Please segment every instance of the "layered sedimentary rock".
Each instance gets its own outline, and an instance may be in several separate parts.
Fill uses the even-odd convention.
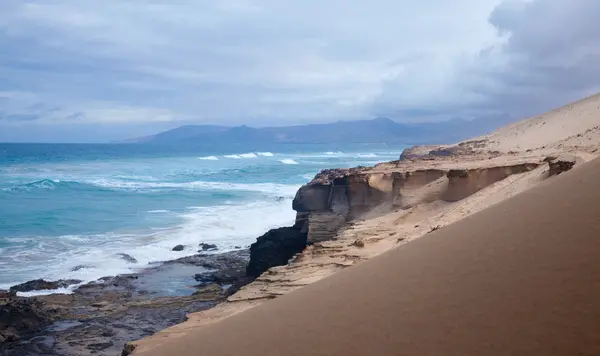
[[[449,202],[461,200],[494,183],[504,179],[511,175],[531,171],[540,165],[533,162],[495,167],[468,169],[429,169],[410,171],[373,172],[361,169],[335,170],[323,171],[310,183],[300,188],[295,197],[293,207],[298,213],[296,224],[306,233],[308,244],[324,241],[332,239],[340,228],[348,221],[370,214],[384,213],[397,209],[407,209],[419,204],[438,200]]]

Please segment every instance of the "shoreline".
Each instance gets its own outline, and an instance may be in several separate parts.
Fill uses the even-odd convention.
[[[47,294],[28,297],[16,295],[16,291],[0,291],[0,353],[7,352],[11,355],[47,354],[52,355],[83,355],[92,352],[99,355],[118,355],[128,341],[151,335],[158,331],[185,321],[186,314],[210,308],[250,281],[245,272],[249,256],[249,249],[225,252],[201,253],[164,262],[144,268],[138,272],[102,278],[96,281],[80,284],[69,294]],[[15,287],[32,288],[72,282],[64,281],[47,282],[42,280],[34,280]]]

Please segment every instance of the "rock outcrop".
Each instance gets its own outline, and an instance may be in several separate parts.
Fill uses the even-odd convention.
[[[285,227],[271,230],[262,236],[258,238],[256,242],[251,245],[250,250],[250,261],[246,270],[247,275],[251,277],[257,277],[270,268],[287,264],[290,259],[296,254],[304,250],[307,244],[307,233],[297,226],[292,227]]]
[[[359,168],[347,169],[326,170],[317,175],[313,181],[299,189],[293,201],[293,209],[297,211],[296,226],[307,234],[307,243],[311,244],[332,239],[340,228],[349,221],[370,214],[384,213],[399,209],[407,209],[419,204],[439,200],[447,202],[454,202],[465,198],[494,183],[502,180],[511,175],[531,171],[540,165],[536,161],[495,167],[454,169],[425,169],[413,171],[394,170],[381,172]]]
[[[12,292],[27,292],[37,290],[52,290],[61,288],[65,288],[71,285],[78,284],[82,282],[81,280],[68,280],[48,281],[41,279],[33,280],[11,287],[10,290]]]

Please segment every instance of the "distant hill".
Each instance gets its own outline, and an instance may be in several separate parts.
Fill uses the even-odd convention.
[[[186,125],[151,136],[123,141],[130,143],[175,144],[207,146],[213,147],[230,145],[256,147],[285,143],[306,144],[383,143],[395,144],[453,143],[477,135],[486,133],[505,123],[497,120],[478,120],[472,121],[454,120],[432,123],[411,124],[399,123],[387,118],[378,118],[370,120],[348,121],[340,121],[332,123],[290,126],[253,128],[244,125],[234,127],[210,125]]]

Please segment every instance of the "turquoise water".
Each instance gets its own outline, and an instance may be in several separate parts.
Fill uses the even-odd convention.
[[[311,179],[320,169],[373,164],[398,158],[403,147],[389,147],[378,145],[357,145],[342,147],[307,145],[270,147],[271,151],[255,152],[217,152],[197,151],[191,148],[137,145],[0,144],[0,289],[35,278],[55,279],[74,278],[89,281],[105,276],[134,271],[152,262],[174,259],[196,253],[199,242],[216,243],[222,251],[248,245],[270,228],[293,223],[295,215],[291,208],[291,202],[298,187]],[[117,253],[126,253],[136,258],[138,263],[126,263]],[[179,252],[170,251],[177,244],[186,245],[186,250]]]

